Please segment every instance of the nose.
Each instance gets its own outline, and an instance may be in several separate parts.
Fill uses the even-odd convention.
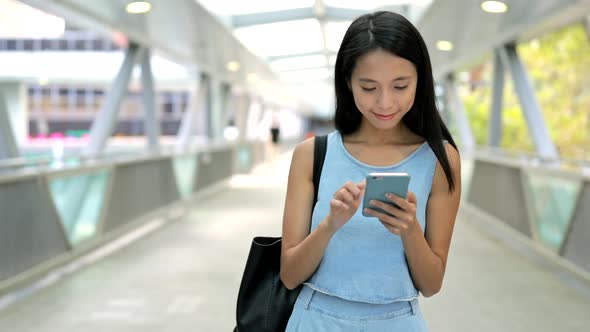
[[[386,89],[382,89],[381,92],[378,97],[377,104],[378,108],[384,110],[388,110],[392,108],[394,103],[394,98],[391,92]]]

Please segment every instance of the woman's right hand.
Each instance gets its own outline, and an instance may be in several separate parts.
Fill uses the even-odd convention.
[[[330,210],[326,221],[332,230],[336,231],[342,227],[356,212],[360,206],[365,189],[365,181],[357,183],[349,182],[346,183],[338,190],[334,193],[333,198],[330,202]]]

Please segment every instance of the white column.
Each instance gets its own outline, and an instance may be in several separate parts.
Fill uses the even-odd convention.
[[[0,95],[3,96],[6,114],[10,120],[14,139],[17,146],[21,146],[26,143],[29,132],[28,127],[28,104],[27,87],[23,84],[19,82],[0,82]]]
[[[247,125],[248,113],[250,108],[251,98],[245,90],[243,93],[235,97],[235,103],[234,101],[235,109],[235,125],[239,131],[238,141],[244,141],[246,138]]]
[[[9,116],[7,104],[3,95],[0,90],[0,159],[11,158],[16,158],[19,156],[19,152],[12,127],[11,121]]]
[[[160,124],[159,113],[155,110],[153,77],[151,67],[151,52],[146,48],[141,54],[141,75],[143,95],[144,116],[144,125],[145,131],[148,141],[148,149],[155,151],[159,150]]]
[[[523,114],[528,125],[529,132],[536,148],[537,153],[544,157],[551,158],[558,158],[559,155],[550,135],[537,100],[535,95],[535,91],[529,78],[525,67],[520,58],[516,50],[516,44],[506,45],[500,49],[501,58],[504,64],[510,71],[514,84],[515,91],[520,103]]]
[[[460,98],[456,88],[453,75],[449,74],[445,79],[445,94],[447,98],[447,104],[453,116],[454,122],[458,127],[462,144],[464,148],[470,149],[475,147],[475,140],[468,120],[465,111],[464,106]]]
[[[116,77],[101,109],[97,115],[92,125],[90,133],[90,142],[85,152],[91,155],[96,155],[101,153],[112,133],[113,127],[116,121],[122,100],[127,94],[128,85],[135,62],[139,52],[139,47],[134,44],[130,44],[122,65]]]
[[[491,112],[489,126],[489,132],[488,145],[495,147],[500,147],[502,136],[502,117],[503,101],[504,79],[504,67],[501,60],[499,50],[494,50],[494,57],[493,72],[494,70]]]
[[[200,81],[198,77],[194,82],[190,92],[189,97],[177,137],[176,147],[180,149],[185,149],[190,147],[193,136],[197,135],[206,136],[207,124],[206,104],[207,100],[208,87]]]
[[[226,125],[223,123],[225,118],[223,94],[222,83],[216,79],[212,78],[209,80],[210,84],[210,109],[208,110],[209,122],[209,138],[214,140],[218,140],[223,138],[223,127]]]

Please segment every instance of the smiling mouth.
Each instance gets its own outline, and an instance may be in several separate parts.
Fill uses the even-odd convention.
[[[372,113],[379,119],[384,120],[388,120],[392,119],[395,115],[396,113],[391,114],[387,115],[383,115],[375,113]]]

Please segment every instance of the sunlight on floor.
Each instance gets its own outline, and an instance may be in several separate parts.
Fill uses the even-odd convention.
[[[279,155],[274,159],[259,165],[249,174],[234,175],[228,184],[232,188],[270,188],[285,187],[287,184],[288,176],[292,153],[292,149]]]

